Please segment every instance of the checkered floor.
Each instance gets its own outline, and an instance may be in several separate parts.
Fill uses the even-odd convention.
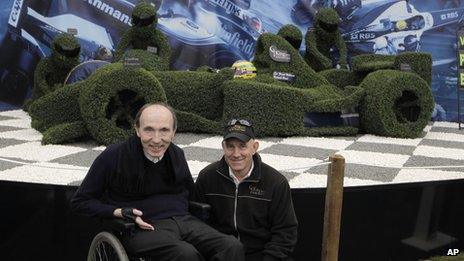
[[[268,138],[261,139],[259,152],[264,162],[281,171],[288,179],[292,188],[313,188],[326,186],[328,156],[334,153],[344,155],[346,162],[345,177],[344,182],[345,186],[359,186],[439,180],[464,179],[464,130],[458,130],[458,123],[435,122],[425,127],[422,138],[412,139],[401,139],[364,135],[353,137],[314,138],[310,137]],[[0,180],[67,185],[76,185],[80,183],[92,162],[105,148],[91,141],[64,145],[41,145],[42,135],[30,127],[30,117],[21,110],[0,112]],[[222,139],[218,136],[178,133],[174,142],[184,149],[191,172],[195,178],[199,171],[210,163],[219,159],[222,154],[220,144]]]

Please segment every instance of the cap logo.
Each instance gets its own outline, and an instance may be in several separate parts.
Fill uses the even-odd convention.
[[[229,128],[229,132],[236,131],[240,132],[244,132],[246,131],[246,127],[241,125],[235,125]]]

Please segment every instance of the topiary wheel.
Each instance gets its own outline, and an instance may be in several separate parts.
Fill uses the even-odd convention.
[[[369,133],[385,136],[408,138],[415,138],[419,136],[431,117],[434,103],[432,94],[426,81],[421,78],[416,74],[391,70],[381,70],[369,74],[363,81],[360,86],[364,88],[366,92],[365,98],[360,105],[360,112],[361,124],[365,131]]]
[[[137,112],[145,103],[162,101],[166,103],[166,95],[161,85],[154,75],[143,69],[133,69],[123,68],[122,64],[112,64],[99,70],[88,79],[80,94],[79,103],[81,113],[87,128],[94,139],[100,143],[108,145],[125,139],[129,136],[133,134],[134,119]]]

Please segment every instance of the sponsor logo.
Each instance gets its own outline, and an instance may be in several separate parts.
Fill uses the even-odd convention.
[[[252,195],[263,196],[265,192],[265,190],[260,189],[252,185],[250,185],[249,187],[250,191],[251,196]]]
[[[227,25],[226,27],[223,23],[223,26],[221,26],[220,35],[221,39],[222,39],[230,45],[235,47],[239,49],[247,58],[249,58],[253,55],[253,51],[255,43],[254,39],[253,39],[249,37],[242,37],[243,35],[236,31],[237,32],[229,32],[227,29]]]
[[[295,76],[294,74],[282,72],[273,72],[273,78],[280,81],[292,83],[294,82],[296,77]]]
[[[441,20],[455,19],[456,18],[459,16],[458,11],[453,11],[455,12],[451,12],[443,14],[440,15]]]
[[[232,14],[242,19],[243,17],[242,9],[230,1],[228,0],[209,0],[208,3],[215,7],[220,7],[225,10],[226,13],[230,15],[231,14]]]
[[[127,24],[131,27],[131,19],[129,15],[115,8],[109,4],[104,2],[105,1],[97,0],[82,0],[97,9],[119,21]]]
[[[410,64],[406,63],[401,63],[400,66],[400,70],[403,71],[411,71],[412,69]]]
[[[158,48],[153,46],[149,46],[148,45],[147,50],[149,53],[157,54],[158,52]]]
[[[286,62],[286,63],[290,62],[291,58],[290,54],[285,50],[279,50],[276,46],[272,45],[271,45],[269,49],[269,53],[272,60],[279,62]]]
[[[216,9],[216,7],[218,7],[224,10],[224,12],[228,15],[233,15],[243,21],[247,21],[251,18],[250,13],[238,6],[234,3],[229,0],[207,0],[206,2],[212,7]],[[217,12],[217,9],[212,11]]]
[[[22,7],[23,3],[23,0],[15,0],[13,4],[9,19],[8,23],[12,26],[15,27],[17,27],[18,21],[20,17]]]
[[[131,69],[137,69],[141,68],[141,64],[139,58],[131,57],[125,57],[123,62],[124,68]]]
[[[68,28],[67,31],[67,33],[75,36],[78,35],[78,31],[77,28]]]
[[[241,125],[235,124],[237,125],[235,125],[231,127],[230,127],[228,131],[231,132],[246,132],[246,127]]]
[[[375,33],[358,33],[354,34],[351,34],[351,40],[366,40],[375,38]]]

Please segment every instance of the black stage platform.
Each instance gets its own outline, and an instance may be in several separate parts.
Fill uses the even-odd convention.
[[[445,181],[354,187],[345,187],[343,208],[340,247],[340,260],[416,260],[433,255],[445,255],[448,249],[453,248],[464,249],[464,209],[462,201],[464,197],[464,180]],[[87,250],[93,237],[99,229],[99,220],[77,216],[70,212],[69,201],[77,187],[4,181],[0,181],[0,205],[2,206],[0,228],[0,244],[1,260],[85,260]],[[325,189],[317,188],[293,189],[293,199],[300,226],[298,244],[295,250],[295,260],[320,260],[324,206]],[[442,239],[444,234],[445,241],[452,240],[449,244],[427,251],[412,246],[404,241],[412,236],[413,241],[433,243]]]

